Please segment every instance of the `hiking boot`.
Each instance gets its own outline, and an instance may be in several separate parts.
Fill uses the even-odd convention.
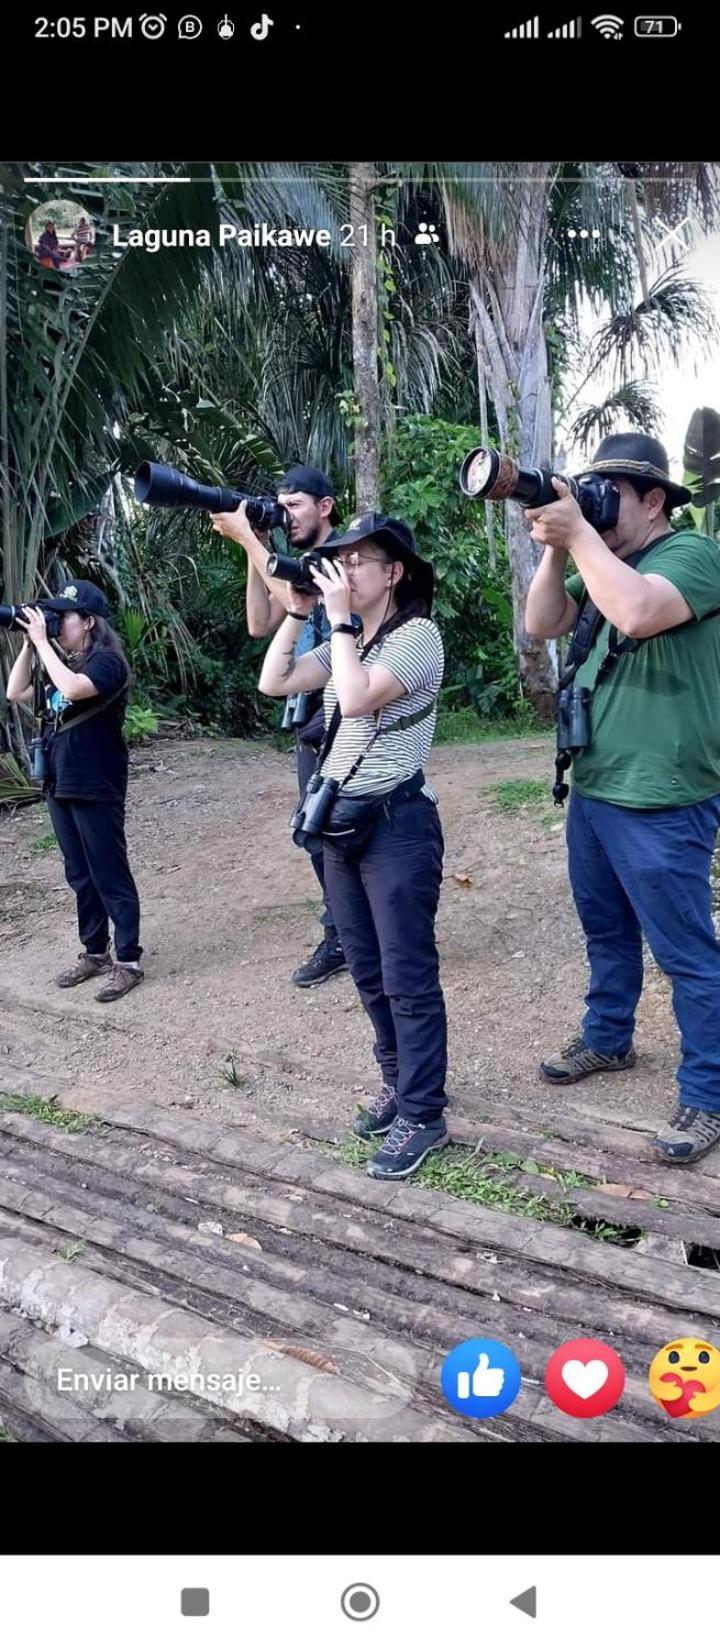
[[[322,983],[336,974],[347,969],[347,965],[340,942],[336,939],[331,940],[323,939],[310,958],[293,973],[291,982],[302,988],[309,988]]]
[[[56,977],[55,983],[60,988],[65,989],[73,987],[102,973],[110,971],[112,967],[112,958],[109,950],[103,955],[94,956],[86,952],[80,953],[78,960],[75,964]]]
[[[577,1082],[590,1075],[605,1072],[615,1072],[631,1068],[636,1064],[637,1056],[633,1046],[623,1055],[606,1055],[590,1049],[580,1035],[563,1048],[561,1054],[540,1065],[539,1071],[545,1081],[559,1085]]]
[[[437,1123],[425,1124],[414,1123],[403,1117],[398,1117],[392,1126],[384,1145],[367,1164],[367,1171],[370,1176],[385,1180],[404,1180],[416,1171],[430,1152],[441,1149],[450,1142],[450,1138],[442,1118]]]
[[[143,969],[123,965],[118,961],[112,966],[107,984],[97,993],[95,999],[100,1002],[105,1003],[114,1001],[126,994],[145,979]]]
[[[383,1084],[380,1094],[367,1105],[353,1123],[352,1132],[357,1136],[366,1140],[389,1133],[397,1116],[397,1096],[395,1088],[387,1084]]]
[[[652,1143],[652,1147],[657,1157],[665,1163],[687,1163],[696,1161],[720,1143],[720,1112],[710,1112],[679,1103],[668,1124],[661,1128]]]

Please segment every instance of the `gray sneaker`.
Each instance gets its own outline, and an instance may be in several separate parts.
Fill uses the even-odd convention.
[[[86,952],[80,954],[77,962],[56,977],[55,984],[62,989],[68,989],[97,976],[110,971],[113,965],[111,953],[109,951],[102,956],[93,956]]]
[[[624,1055],[605,1055],[588,1048],[581,1034],[563,1048],[559,1056],[542,1063],[539,1068],[541,1075],[545,1081],[559,1085],[577,1082],[590,1075],[602,1072],[615,1072],[631,1068],[636,1064],[637,1057],[633,1046]]]
[[[712,1148],[720,1143],[720,1112],[710,1112],[679,1103],[667,1125],[660,1129],[651,1146],[659,1159],[669,1164],[694,1162],[708,1153]]]

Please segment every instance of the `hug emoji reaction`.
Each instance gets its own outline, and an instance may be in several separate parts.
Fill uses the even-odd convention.
[[[671,1418],[690,1418],[710,1413],[720,1406],[720,1351],[709,1343],[691,1338],[669,1342],[656,1355],[650,1367],[648,1381],[650,1393]]]

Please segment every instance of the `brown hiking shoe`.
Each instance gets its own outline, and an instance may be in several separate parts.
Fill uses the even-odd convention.
[[[588,1048],[581,1035],[566,1046],[558,1056],[542,1063],[539,1068],[541,1075],[545,1081],[559,1085],[576,1082],[590,1075],[605,1072],[615,1072],[631,1068],[636,1064],[637,1056],[632,1046],[624,1055],[605,1055]]]
[[[86,951],[80,954],[77,962],[58,976],[55,981],[57,986],[64,989],[73,987],[104,972],[108,972],[112,967],[112,958],[109,951],[103,957],[90,956]]]
[[[125,966],[121,963],[117,962],[112,966],[107,984],[97,993],[95,999],[104,1003],[114,1001],[126,994],[145,979],[143,969]]]

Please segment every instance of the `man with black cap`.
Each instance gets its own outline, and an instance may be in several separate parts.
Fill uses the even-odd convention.
[[[323,471],[304,464],[290,467],[278,487],[278,502],[286,508],[290,521],[289,541],[299,554],[331,543],[338,537],[334,528],[338,518],[332,483]],[[249,632],[254,638],[273,634],[291,609],[292,598],[285,584],[266,575],[267,547],[253,532],[238,536],[238,511],[211,516],[216,530],[244,545],[249,556],[246,603]],[[322,922],[325,936],[310,957],[292,975],[293,983],[302,989],[319,985],[347,967],[328,901],[323,868],[323,853],[321,845],[312,855],[312,864],[323,891]],[[295,722],[298,786],[302,797],[315,765],[323,731],[322,693],[305,696],[303,722]],[[322,602],[318,597],[298,636],[296,658],[316,647],[330,634]]]
[[[603,439],[586,474],[607,477],[620,489],[618,524],[601,536],[588,524],[566,486],[555,479],[556,503],[526,512],[535,539],[547,547],[529,590],[525,625],[532,636],[557,639],[575,628],[581,608],[591,601],[599,612],[572,683],[589,691],[589,738],[574,759],[567,832],[571,888],[586,937],[590,979],[581,1034],[539,1068],[546,1082],[565,1084],[634,1066],[633,1030],[643,979],[643,933],[658,964],[672,981],[673,1005],[681,1036],[678,1104],[652,1143],[656,1156],[668,1165],[695,1162],[720,1142],[720,950],[712,919],[711,866],[720,819],[720,616],[720,546],[699,532],[671,528],[671,511],[691,501],[691,493],[671,480],[665,448],[650,436],[628,432]],[[579,571],[566,580],[568,552]]]

